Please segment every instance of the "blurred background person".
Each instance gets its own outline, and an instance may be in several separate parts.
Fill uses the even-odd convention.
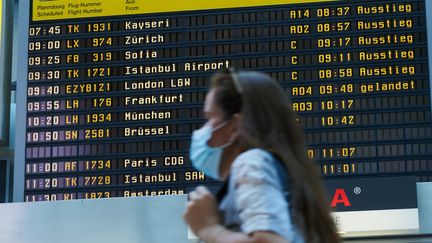
[[[190,152],[191,161],[196,168],[203,171],[208,176],[224,181],[224,185],[215,197],[206,187],[200,186],[190,193],[188,205],[184,218],[196,235],[205,242],[307,242],[336,243],[340,241],[333,221],[329,213],[329,207],[320,181],[319,172],[314,162],[308,159],[304,136],[298,126],[288,98],[276,81],[263,73],[255,72],[240,72],[226,71],[214,75],[211,79],[211,88],[206,97],[204,108],[206,123],[193,133]]]

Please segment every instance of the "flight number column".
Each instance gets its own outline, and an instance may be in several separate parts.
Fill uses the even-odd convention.
[[[108,123],[112,121],[112,114],[108,113],[104,114],[90,112],[101,107],[110,107],[112,103],[110,97],[105,97],[112,89],[111,83],[94,80],[85,81],[91,78],[100,78],[111,75],[111,67],[92,67],[81,70],[75,67],[84,64],[91,66],[100,60],[101,54],[96,50],[101,46],[108,46],[112,45],[110,38],[82,38],[82,34],[109,33],[112,29],[112,22],[89,24],[32,25],[29,30],[28,84],[26,170],[26,191],[65,191],[61,193],[46,193],[42,194],[26,193],[26,201],[69,199],[74,199],[78,197],[76,192],[77,188],[91,188],[111,185],[116,182],[116,178],[110,175],[95,174],[94,172],[108,170],[112,167],[111,159],[104,160],[97,158],[103,155],[103,149],[100,145],[95,143],[111,136],[111,129],[106,126],[98,126],[98,122]],[[109,197],[112,192],[97,193],[88,191],[83,197],[91,197],[95,195]],[[103,54],[107,61],[112,60],[112,52],[107,52]],[[77,160],[78,156],[93,155],[93,159],[87,159]],[[87,49],[93,48],[95,52],[82,52]],[[77,141],[87,141],[87,145],[83,143],[78,144]],[[86,172],[78,176],[77,172]],[[88,112],[81,112],[84,108]]]

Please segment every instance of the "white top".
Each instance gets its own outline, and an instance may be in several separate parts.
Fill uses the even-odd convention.
[[[295,243],[304,243],[303,237],[292,223],[289,211],[289,206],[285,198],[281,181],[276,170],[278,168],[274,163],[279,163],[270,153],[264,150],[255,148],[242,153],[235,159],[231,168],[227,193],[219,206],[224,215],[224,225],[230,229],[244,232],[249,234],[255,231],[271,231]]]

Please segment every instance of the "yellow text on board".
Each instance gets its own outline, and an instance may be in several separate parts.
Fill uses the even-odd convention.
[[[34,0],[32,8],[32,21],[55,20],[78,18],[100,17],[124,15],[156,13],[186,11],[214,9],[233,8],[287,4],[329,1],[331,0],[243,0],[221,0],[217,1],[209,0],[164,1],[134,0],[83,0],[79,1],[71,0]]]

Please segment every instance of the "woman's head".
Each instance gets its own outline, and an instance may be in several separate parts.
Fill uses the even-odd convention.
[[[214,102],[216,106],[223,114],[224,119],[228,120],[234,117],[239,116],[237,127],[238,129],[238,140],[245,149],[255,147],[262,147],[270,150],[276,144],[289,142],[289,147],[301,149],[297,156],[305,156],[305,145],[303,135],[298,128],[295,116],[290,107],[290,103],[284,92],[276,82],[267,75],[257,72],[227,72],[225,73],[219,73],[213,76],[212,81],[211,91],[206,103]]]
[[[215,74],[211,80],[211,89],[206,100],[207,112],[219,112],[218,116],[208,116],[215,119],[208,121],[215,126],[224,122],[229,123],[224,129],[226,133],[231,133],[230,140],[235,140],[235,144],[243,150],[254,148],[262,148],[270,152],[283,163],[290,178],[291,203],[293,207],[293,221],[304,233],[307,242],[338,242],[333,223],[328,215],[328,206],[322,202],[326,201],[319,179],[318,171],[314,163],[307,158],[306,146],[303,134],[299,128],[295,115],[292,111],[290,101],[276,81],[263,73],[246,71],[242,72],[223,72]],[[216,138],[209,141],[210,146],[219,146],[223,139],[218,142]],[[225,138],[229,135],[225,134]]]

